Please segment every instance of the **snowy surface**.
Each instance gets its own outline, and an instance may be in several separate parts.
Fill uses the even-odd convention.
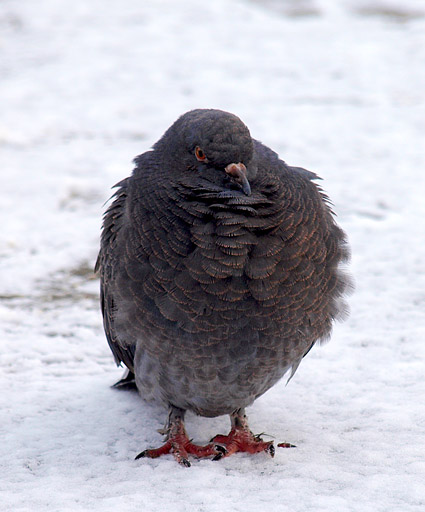
[[[1,511],[283,511],[419,512],[425,510],[425,161],[425,5],[422,0],[265,1],[123,0],[119,2],[76,0],[0,1],[0,300],[0,494]],[[143,403],[136,394],[115,391],[108,387],[120,377],[104,338],[98,306],[98,284],[91,272],[96,256],[103,205],[113,184],[130,173],[132,157],[148,149],[179,114],[196,107],[217,107],[234,112],[246,122],[254,136],[275,149],[290,164],[304,166],[320,174],[352,246],[352,270],[356,283],[349,321],[336,327],[331,343],[310,352],[288,386],[282,381],[248,409],[251,429],[297,445],[297,449],[278,449],[275,457],[236,455],[219,462],[194,461],[190,469],[180,467],[170,458],[133,461],[138,451],[162,442],[157,430],[165,423],[165,411]],[[206,419],[188,415],[187,429],[196,442],[206,442],[215,434],[228,431],[228,418]]]

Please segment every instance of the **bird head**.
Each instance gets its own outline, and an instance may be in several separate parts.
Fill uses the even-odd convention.
[[[190,111],[183,115],[168,129],[160,140],[155,144],[154,149],[160,150],[175,173],[182,173],[195,172],[193,179],[197,182],[210,183],[217,187],[239,191],[248,196],[252,193],[249,179],[255,178],[256,170],[253,142],[249,130],[237,116],[220,110],[208,109],[198,109]]]

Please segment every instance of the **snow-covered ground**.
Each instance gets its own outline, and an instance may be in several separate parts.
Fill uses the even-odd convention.
[[[283,1],[106,0],[0,0],[0,319],[1,323],[0,380],[0,510],[5,511],[287,511],[419,512],[425,510],[425,65],[425,3],[421,0],[305,0]],[[274,148],[290,164],[304,166],[320,174],[352,246],[352,270],[356,283],[349,321],[336,327],[331,343],[311,351],[288,386],[282,381],[248,409],[251,429],[297,445],[297,449],[278,449],[275,457],[236,455],[218,462],[194,461],[191,469],[180,468],[171,457],[134,461],[134,456],[145,447],[159,445],[166,412],[142,402],[136,394],[115,391],[108,387],[120,377],[104,337],[98,305],[98,284],[91,271],[97,254],[102,208],[112,185],[130,173],[132,158],[150,147],[179,114],[196,107],[215,107],[234,112],[246,122],[254,136]],[[228,418],[206,419],[188,415],[187,429],[197,442],[206,442],[216,433],[228,431]]]

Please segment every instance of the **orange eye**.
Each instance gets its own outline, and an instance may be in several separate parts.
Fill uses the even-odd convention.
[[[198,146],[195,149],[195,155],[198,161],[206,161],[206,156],[203,150]]]

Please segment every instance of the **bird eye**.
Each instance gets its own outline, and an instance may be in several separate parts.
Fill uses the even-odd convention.
[[[206,161],[206,156],[203,150],[198,146],[195,149],[195,155],[198,161],[203,162],[201,161]]]

